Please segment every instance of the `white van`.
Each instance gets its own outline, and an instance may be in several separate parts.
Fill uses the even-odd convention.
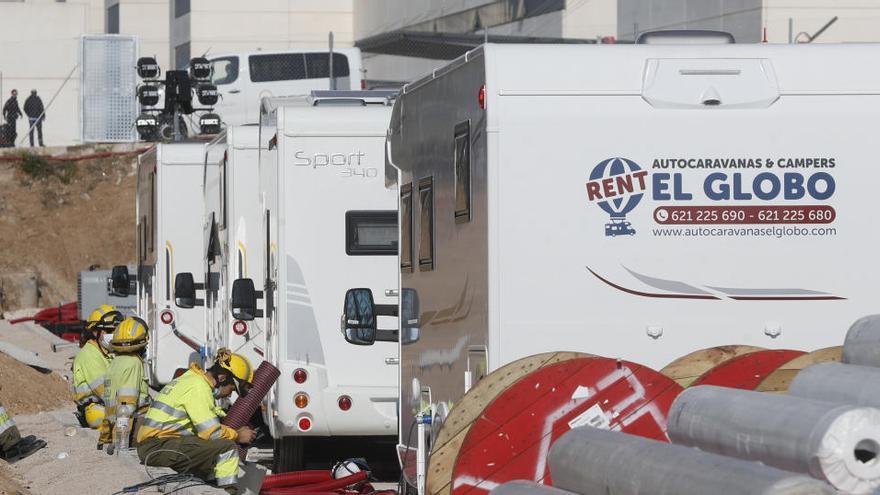
[[[281,369],[281,377],[269,395],[266,414],[272,436],[276,439],[276,467],[281,470],[301,469],[306,461],[339,460],[355,451],[373,454],[382,449],[392,460],[397,432],[397,343],[386,342],[366,350],[354,348],[338,337],[340,312],[339,303],[347,288],[356,282],[383,294],[382,300],[396,311],[396,300],[390,290],[397,288],[397,195],[384,187],[384,142],[391,111],[389,92],[352,92],[321,92],[307,98],[268,102],[261,123],[259,178],[262,202],[260,242],[250,243],[247,250],[261,254],[263,274],[249,269],[248,276],[234,281],[231,295],[232,325],[260,323],[267,336],[265,359]],[[388,314],[383,322],[390,328],[396,327],[395,314]],[[263,298],[262,310],[256,310],[258,296]]]
[[[550,351],[576,351],[629,360],[657,369],[692,351],[727,344],[810,350],[840,344],[851,322],[877,310],[879,232],[870,227],[880,170],[872,165],[877,140],[871,123],[880,112],[880,44],[794,45],[486,45],[405,87],[396,102],[388,136],[387,175],[399,190],[401,309],[401,457],[415,466],[414,440],[407,437],[417,414],[457,402],[483,375],[522,357]]]
[[[270,52],[258,52],[209,55],[213,70],[212,81],[222,96],[215,108],[228,127],[259,122],[261,100],[265,97],[307,95],[313,90],[359,90],[362,84],[362,67],[360,50],[356,48],[344,48],[333,51],[331,80],[330,52],[326,50],[290,50]]]

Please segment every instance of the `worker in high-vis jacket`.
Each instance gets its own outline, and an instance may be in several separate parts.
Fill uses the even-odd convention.
[[[237,389],[241,395],[253,377],[253,370],[245,358],[221,349],[211,367],[205,370],[193,363],[187,371],[164,387],[154,399],[137,432],[137,451],[140,459],[147,466],[169,467],[180,473],[188,473],[206,480],[214,479],[217,486],[232,494],[237,494],[236,484],[239,470],[238,444],[248,445],[255,436],[254,430],[246,426],[236,430],[221,424],[220,420],[224,413],[216,403],[217,399],[228,397]]]
[[[10,464],[27,457],[46,446],[46,442],[32,435],[22,438],[15,422],[12,418],[7,410],[0,403],[0,457]]]
[[[129,317],[122,321],[115,329],[109,344],[114,356],[105,376],[103,399],[105,407],[105,417],[100,427],[99,446],[111,444],[108,453],[112,453],[117,448],[128,449],[131,433],[135,431],[134,425],[147,411],[150,403],[149,390],[145,377],[143,359],[148,340],[148,326],[141,318]],[[125,438],[119,438],[120,432]]]
[[[105,416],[105,409],[103,401],[104,381],[106,373],[112,359],[109,353],[109,342],[112,337],[112,333],[116,326],[123,318],[122,314],[113,307],[103,304],[92,312],[88,319],[80,341],[81,348],[73,361],[73,378],[71,383],[73,399],[77,406],[77,417],[83,427],[98,428]]]

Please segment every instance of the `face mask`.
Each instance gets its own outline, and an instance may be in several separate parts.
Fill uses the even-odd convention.
[[[112,333],[102,332],[100,340],[101,345],[106,349],[110,349],[110,343],[113,337]]]
[[[214,399],[220,399],[221,397],[221,392],[219,387],[213,389],[213,395]]]

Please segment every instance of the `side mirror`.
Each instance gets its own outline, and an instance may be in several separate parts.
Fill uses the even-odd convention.
[[[125,297],[129,296],[130,278],[127,266],[114,266],[111,271],[109,292],[111,296]]]
[[[377,329],[376,310],[371,289],[350,289],[346,292],[341,325],[341,329],[345,338],[349,343],[357,345],[373,345],[376,340]]]
[[[189,309],[194,307],[197,305],[196,294],[196,285],[192,273],[186,272],[182,273],[178,273],[175,277],[174,291],[175,305],[180,308]]]
[[[261,315],[261,312],[257,310],[257,304],[258,294],[256,290],[252,279],[238,279],[233,282],[232,291],[231,312],[233,317],[239,320],[250,321]]]
[[[418,294],[416,290],[411,288],[405,288],[400,291],[401,296],[400,303],[401,307],[400,314],[400,341],[402,345],[408,345],[417,342],[420,337],[420,304]]]

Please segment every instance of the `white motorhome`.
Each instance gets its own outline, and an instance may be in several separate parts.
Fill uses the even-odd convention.
[[[204,171],[204,200],[205,204],[203,270],[206,289],[205,298],[206,329],[209,348],[214,351],[221,346],[245,356],[255,365],[265,359],[265,335],[260,319],[247,322],[232,319],[229,306],[232,281],[242,278],[262,279],[262,236],[259,173],[259,125],[245,125],[226,128],[224,139],[218,139],[210,145]]]
[[[281,370],[281,376],[269,396],[267,416],[272,436],[276,439],[276,466],[283,470],[302,468],[304,447],[308,446],[309,462],[324,454],[334,458],[350,452],[345,445],[385,444],[392,457],[397,427],[397,353],[396,337],[364,352],[338,338],[340,298],[354,282],[377,291],[390,309],[382,324],[395,327],[396,301],[391,290],[397,288],[397,229],[396,194],[384,187],[383,176],[385,134],[391,114],[390,92],[316,92],[308,98],[264,101],[260,141],[260,192],[262,199],[262,242],[248,248],[263,255],[261,275],[249,270],[250,277],[234,281],[231,297],[232,314],[240,321],[261,317],[267,340],[265,358]],[[264,310],[256,311],[257,297],[264,297]]]
[[[190,276],[188,280],[177,275],[202,272],[203,221],[204,215],[202,187],[204,165],[206,158],[206,144],[203,140],[177,143],[160,144],[139,157],[136,206],[137,218],[137,251],[138,269],[137,276],[138,314],[148,323],[150,334],[146,361],[150,385],[157,387],[171,381],[177,368],[186,368],[192,362],[203,364],[206,338],[202,302],[195,297],[196,286]],[[181,298],[183,292],[190,293]]]
[[[395,104],[388,139],[387,178],[400,191],[401,389],[400,454],[414,463],[413,446],[406,438],[417,413],[456,403],[481,376],[519,358],[547,351],[579,351],[630,360],[658,369],[690,351],[727,344],[810,350],[840,344],[851,321],[877,311],[876,288],[880,265],[874,252],[880,238],[867,213],[880,173],[871,163],[878,150],[871,123],[880,110],[880,45],[487,45],[404,87]],[[368,341],[375,326],[346,311],[347,332]]]
[[[343,48],[332,51],[332,64],[329,50],[297,49],[271,52],[267,51],[209,55],[212,66],[212,82],[223,96],[215,108],[228,126],[259,122],[260,115],[259,104],[264,97],[307,95],[314,90],[359,90],[362,84],[361,52],[356,48]]]

